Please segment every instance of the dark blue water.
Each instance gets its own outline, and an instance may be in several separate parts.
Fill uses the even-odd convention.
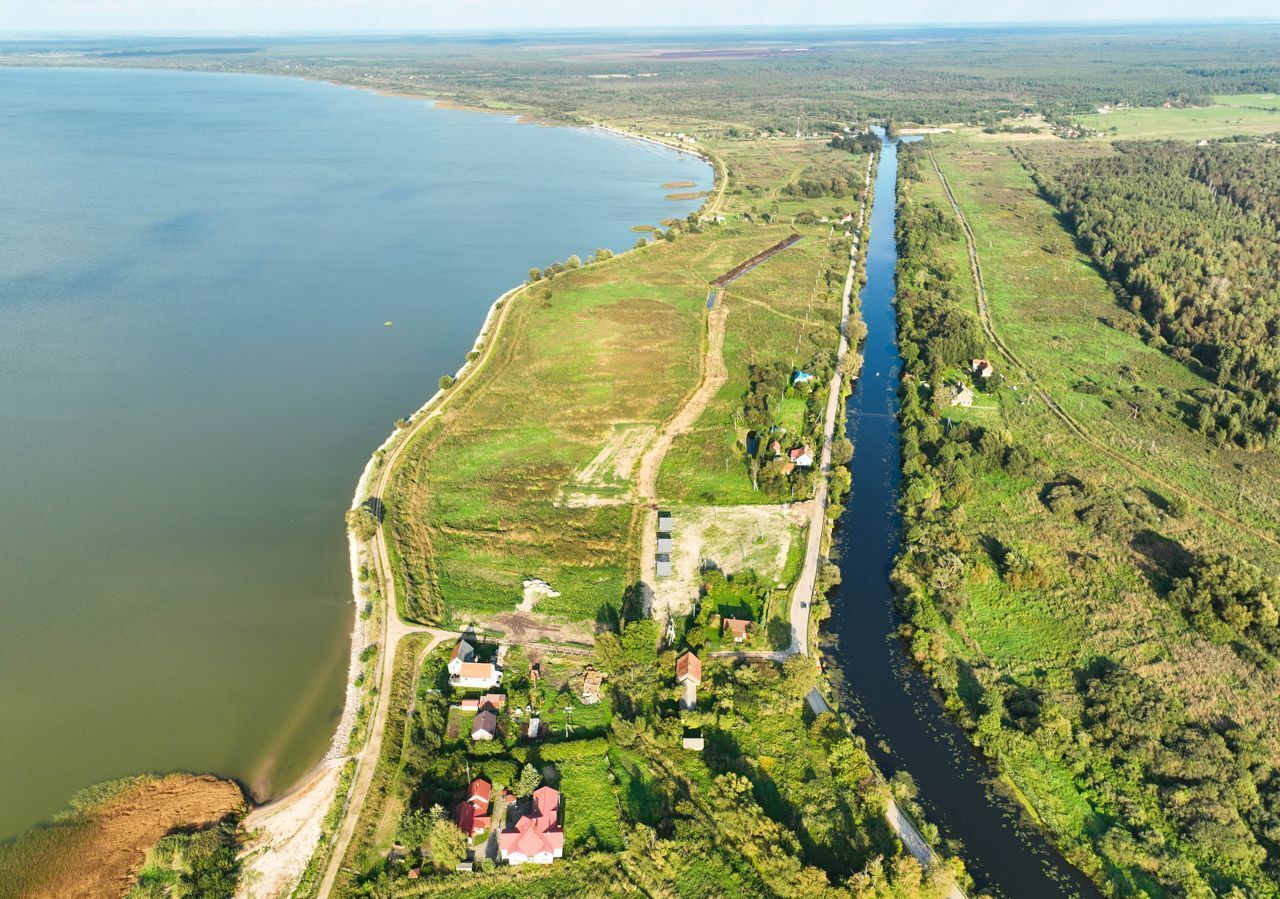
[[[603,247],[622,251],[636,242],[630,226],[689,214],[698,201],[666,201],[662,183],[685,179],[710,188],[710,168],[686,155],[593,132],[519,125],[511,117],[436,110],[422,102],[291,79],[145,71],[0,69],[0,510],[0,839],[52,814],[79,788],[114,776],[179,768],[237,776],[265,793],[286,787],[323,753],[340,709],[352,619],[351,592],[342,517],[364,463],[398,417],[411,413],[464,358],[492,301],[533,267]]]
[[[897,144],[886,141],[877,172],[867,259],[867,282],[861,293],[862,314],[867,325],[863,373],[848,402],[846,434],[855,446],[851,494],[837,534],[842,583],[832,596],[833,613],[823,638],[824,652],[833,657],[842,674],[841,704],[849,710],[880,768],[888,775],[903,769],[915,778],[929,820],[938,826],[944,838],[961,842],[961,854],[980,889],[1013,899],[1101,895],[1080,872],[1063,860],[1040,833],[1020,823],[1013,805],[993,794],[988,785],[994,773],[975,753],[962,730],[948,717],[922,672],[912,664],[895,634],[899,623],[889,578],[900,545],[902,521],[898,506],[901,473],[898,414],[900,368],[894,300],[897,256],[894,232]]]

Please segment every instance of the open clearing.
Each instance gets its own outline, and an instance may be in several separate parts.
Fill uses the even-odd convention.
[[[763,505],[684,507],[673,510],[672,576],[655,580],[653,615],[661,621],[672,614],[688,614],[699,594],[700,572],[710,567],[729,575],[752,569],[764,581],[778,583],[784,578],[789,553],[811,513],[811,503],[805,502],[786,505]]]
[[[1086,128],[1102,132],[1105,139],[1175,139],[1188,140],[1211,139],[1236,135],[1261,135],[1280,131],[1280,109],[1246,105],[1242,102],[1253,96],[1265,98],[1272,95],[1242,95],[1230,98],[1232,105],[1179,108],[1128,108],[1079,116],[1075,119]]]
[[[653,425],[636,425],[624,424],[617,426],[597,455],[573,477],[573,482],[578,485],[605,487],[629,487],[632,472],[644,449],[657,431]]]

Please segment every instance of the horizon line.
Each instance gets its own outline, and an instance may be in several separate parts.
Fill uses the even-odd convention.
[[[0,43],[19,40],[72,40],[234,38],[327,38],[344,37],[379,38],[475,35],[638,34],[654,35],[707,33],[732,34],[760,31],[786,32],[813,31],[850,31],[938,29],[1089,28],[1116,26],[1280,25],[1280,16],[1242,16],[1225,18],[1183,17],[1164,18],[955,21],[881,23],[820,23],[785,25],[765,23],[671,26],[626,25],[570,26],[531,26],[515,28],[491,28],[471,26],[439,26],[427,29],[379,28],[368,29],[180,31],[84,31],[48,30],[0,32]]]

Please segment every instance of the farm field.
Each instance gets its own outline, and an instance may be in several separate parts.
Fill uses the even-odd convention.
[[[1079,725],[1079,680],[1104,661],[1140,673],[1189,721],[1205,726],[1222,719],[1256,724],[1259,750],[1280,761],[1280,682],[1274,669],[1193,628],[1169,598],[1170,587],[1199,556],[1223,550],[1266,566],[1275,556],[1280,524],[1280,460],[1274,450],[1247,452],[1230,444],[1219,446],[1189,426],[1183,398],[1209,385],[1196,373],[1138,338],[1137,316],[1121,305],[1010,150],[953,137],[934,140],[931,147],[973,232],[996,333],[1018,362],[988,347],[997,368],[996,410],[945,410],[944,419],[1000,430],[1040,461],[1030,469],[975,472],[958,517],[949,525],[973,566],[940,605],[942,626],[917,634],[917,654],[943,686],[953,713],[981,734],[976,737],[1078,866],[1102,879],[1163,896],[1166,888],[1132,867],[1118,861],[1112,842],[1098,840],[1113,806],[1108,791],[1139,789],[1090,754],[1054,749],[1043,717],[1030,724],[1014,709],[1022,696],[1035,696],[1035,708],[1052,711],[1061,729]],[[1192,862],[1176,875],[1182,883],[1220,883],[1225,870],[1251,884],[1268,882],[1244,859],[1224,861],[1208,836],[1188,839],[1175,823],[1179,813],[1154,805],[1143,814]],[[973,315],[978,314],[964,242],[958,233],[939,242],[938,255]],[[951,213],[948,198],[926,157],[921,180],[906,183],[908,199]],[[1065,513],[1054,488],[1066,484],[1107,500],[1079,514]],[[978,722],[996,692],[1010,704],[998,736]],[[1099,152],[1079,145],[1019,144],[1033,163],[1038,154]],[[1032,392],[1043,389],[1089,437],[1084,440]]]
[[[1217,99],[1218,105],[1205,107],[1165,108],[1128,108],[1114,109],[1107,113],[1095,113],[1078,116],[1074,119],[1085,127],[1102,133],[1099,139],[1152,139],[1207,140],[1238,135],[1265,135],[1280,131],[1280,106],[1275,105],[1274,95],[1237,95]],[[1260,100],[1257,106],[1250,102],[1255,96]]]
[[[1214,102],[1219,105],[1260,109],[1265,110],[1280,110],[1280,94],[1272,93],[1261,93],[1259,94],[1246,94],[1222,95],[1214,97]]]

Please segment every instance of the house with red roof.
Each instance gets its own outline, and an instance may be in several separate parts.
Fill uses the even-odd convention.
[[[722,622],[722,634],[726,632],[731,633],[734,643],[739,643],[744,642],[747,638],[750,624],[753,623],[748,620],[733,618],[724,618]]]
[[[788,457],[791,463],[796,467],[812,467],[814,460],[812,448],[807,444],[800,447],[793,449],[789,452]]]
[[[695,685],[700,685],[702,677],[702,666],[699,658],[693,652],[685,652],[676,660],[675,671],[675,676],[677,684],[684,684],[689,681]]]
[[[489,828],[492,819],[489,813],[491,797],[491,784],[482,778],[475,778],[468,787],[466,798],[455,807],[454,819],[460,829],[471,839]]]
[[[560,793],[551,787],[543,786],[534,792],[528,813],[519,817],[499,834],[500,857],[513,865],[526,863],[549,864],[556,858],[563,857],[564,833],[559,821]]]
[[[465,639],[460,638],[451,655],[447,664],[450,685],[456,687],[486,689],[490,689],[501,683],[502,677],[501,671],[494,664],[475,661],[476,655],[474,647]]]

